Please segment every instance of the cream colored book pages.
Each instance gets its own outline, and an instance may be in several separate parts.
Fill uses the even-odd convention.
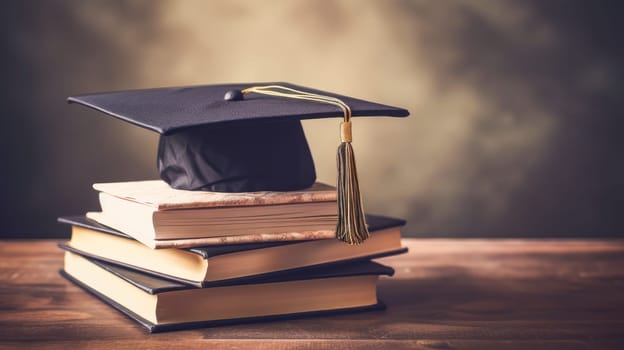
[[[194,281],[201,281],[205,278],[208,262],[201,255],[178,249],[152,249],[135,240],[78,226],[73,226],[71,239],[68,245],[83,252],[102,258],[146,269],[162,274]]]
[[[155,248],[154,241],[154,232],[153,227],[151,228],[138,225],[136,221],[132,220],[121,220],[121,221],[112,219],[102,212],[87,212],[86,217],[103,225],[125,233],[140,242],[152,248]]]
[[[159,210],[178,209],[222,207],[266,205],[313,202],[336,201],[336,188],[319,182],[307,189],[297,191],[277,192],[270,191],[254,192],[230,193],[180,190],[171,188],[168,184],[160,180],[151,180],[149,181],[141,181],[106,183],[100,183],[92,185],[95,190],[147,205]]]
[[[158,295],[151,295],[147,293],[98,266],[92,263],[83,257],[66,251],[64,255],[64,270],[72,276],[79,279],[83,283],[99,292],[104,293],[107,297],[120,304],[132,312],[154,323],[158,321],[156,315],[156,308],[158,300]]]

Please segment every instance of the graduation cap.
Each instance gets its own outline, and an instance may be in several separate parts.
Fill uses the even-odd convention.
[[[362,208],[351,141],[351,117],[380,116],[406,117],[410,112],[403,109],[285,83],[249,83],[149,89],[101,93],[69,97],[68,102],[81,104],[128,122],[160,133],[157,162],[160,178],[176,189],[226,192],[281,191],[304,189],[312,185],[316,179],[313,161],[300,120],[339,117],[343,118],[340,135],[342,141],[338,151],[338,196],[339,218],[337,237],[350,243],[360,243],[368,236]]]

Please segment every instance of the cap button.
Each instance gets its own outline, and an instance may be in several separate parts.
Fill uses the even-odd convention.
[[[230,90],[226,92],[224,96],[224,100],[229,101],[239,101],[244,99],[244,96],[241,90]]]

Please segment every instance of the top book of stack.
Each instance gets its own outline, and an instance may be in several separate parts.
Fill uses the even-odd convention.
[[[161,180],[94,184],[93,188],[98,191],[102,211],[87,213],[89,218],[126,234],[152,248],[177,248],[208,245],[274,241],[322,239],[334,238],[337,220],[336,191],[334,187],[317,182],[311,188],[295,191],[275,192],[271,191],[227,193],[202,191],[190,191],[174,189]]]

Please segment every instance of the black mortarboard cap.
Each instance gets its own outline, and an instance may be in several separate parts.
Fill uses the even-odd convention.
[[[350,106],[352,116],[386,116],[403,117],[409,115],[407,110],[285,83],[251,83],[147,89],[91,94],[69,97],[68,102],[79,103],[125,121],[160,133],[157,163],[160,177],[174,188],[190,190],[205,190],[223,192],[243,192],[269,190],[280,191],[302,189],[311,186],[316,178],[312,157],[301,125],[300,120],[343,116],[343,112],[337,107],[327,104],[303,100],[278,98],[259,94],[241,95],[240,91],[253,86],[268,85],[278,85],[320,95],[336,97]]]
[[[300,121],[302,119],[343,117],[340,132],[341,143],[337,155],[338,171],[337,192],[338,220],[336,237],[353,245],[363,242],[369,235],[364,216],[352,145],[351,118],[359,116],[388,116],[403,117],[409,114],[407,110],[285,83],[254,83],[248,84],[213,85],[114,92],[69,97],[67,101],[82,104],[123,120],[161,133],[158,152],[158,168],[161,178],[175,188],[187,190],[202,190],[226,192],[279,191],[303,189],[312,185],[316,178],[314,165]]]

